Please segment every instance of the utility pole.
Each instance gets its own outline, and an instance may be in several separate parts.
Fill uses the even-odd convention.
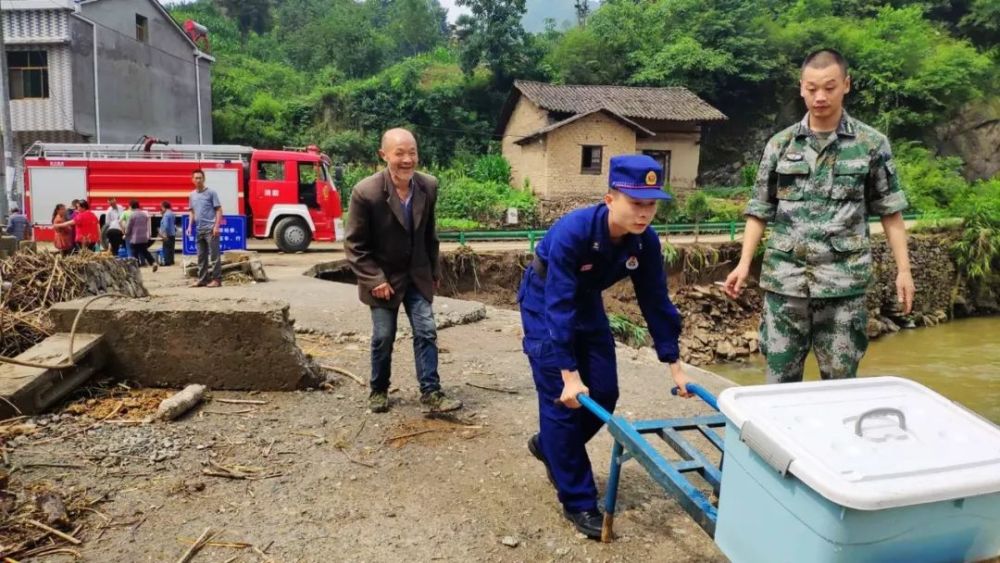
[[[10,206],[14,201],[15,162],[13,155],[13,133],[11,119],[7,61],[6,50],[4,41],[3,14],[2,6],[0,8],[0,99],[2,118],[2,125],[4,193],[0,200],[0,218],[6,220],[10,210]]]
[[[578,25],[580,27],[585,27],[590,14],[589,0],[575,0],[574,5],[577,17]]]

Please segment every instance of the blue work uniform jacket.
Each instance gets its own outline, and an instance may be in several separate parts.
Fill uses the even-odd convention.
[[[540,350],[548,339],[558,369],[577,370],[577,362],[573,352],[574,338],[578,332],[608,333],[610,328],[601,295],[604,290],[627,276],[631,277],[641,311],[653,340],[658,358],[664,362],[675,363],[679,356],[679,337],[682,325],[679,312],[669,298],[660,241],[651,226],[639,235],[626,235],[618,245],[610,239],[607,205],[602,204],[573,211],[555,223],[536,247],[536,262],[526,270],[518,294],[518,301],[524,315],[525,349],[530,355],[533,347]],[[535,271],[539,261],[545,272]]]

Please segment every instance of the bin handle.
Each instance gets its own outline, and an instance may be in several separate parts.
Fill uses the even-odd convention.
[[[907,430],[905,414],[900,409],[885,407],[872,409],[861,414],[858,418],[855,425],[855,432],[858,437],[863,437],[863,430],[862,426],[865,418],[879,416],[897,416],[900,428],[905,431]]]

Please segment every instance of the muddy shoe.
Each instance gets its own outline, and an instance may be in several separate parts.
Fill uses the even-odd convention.
[[[528,440],[528,447],[529,451],[533,456],[544,464],[546,471],[547,477],[552,486],[556,488],[556,484],[551,469],[547,460],[544,456],[540,448],[539,435],[535,434]]]
[[[385,392],[372,391],[369,397],[369,408],[372,413],[386,413],[389,409],[389,401],[388,394]]]
[[[421,396],[420,401],[424,408],[425,412],[445,412],[457,410],[463,407],[463,403],[459,400],[447,397],[442,390],[437,390],[426,393]]]
[[[571,512],[564,509],[563,513],[567,520],[571,522],[579,532],[591,539],[600,539],[602,530],[603,518],[601,513],[597,510],[590,510],[578,512]]]

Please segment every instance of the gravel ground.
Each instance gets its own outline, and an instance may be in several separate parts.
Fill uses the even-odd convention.
[[[263,402],[255,404],[209,401],[175,423],[138,423],[165,393],[116,389],[112,396],[72,405],[57,413],[21,422],[25,433],[6,444],[14,485],[43,482],[58,491],[82,491],[96,501],[77,535],[84,543],[76,548],[84,561],[176,561],[207,527],[220,532],[194,559],[195,563],[235,561],[725,561],[711,540],[634,462],[624,467],[614,543],[603,544],[582,538],[564,521],[542,466],[527,453],[525,442],[537,427],[537,405],[527,363],[520,349],[520,331],[517,313],[489,308],[485,320],[440,331],[441,371],[446,390],[467,403],[455,417],[429,418],[419,411],[410,340],[397,341],[392,411],[385,416],[366,413],[367,390],[344,376],[331,389],[285,393],[211,393],[211,398]],[[620,413],[629,418],[685,416],[708,411],[704,404],[669,397],[667,372],[647,351],[619,348]],[[301,333],[300,345],[323,362],[367,377],[366,337],[336,338]],[[604,431],[591,442],[590,451],[602,491],[611,445],[610,436]],[[705,374],[701,380],[717,392],[726,382]],[[54,554],[44,561],[71,561],[68,554]],[[471,385],[498,387],[509,392],[482,389]]]

